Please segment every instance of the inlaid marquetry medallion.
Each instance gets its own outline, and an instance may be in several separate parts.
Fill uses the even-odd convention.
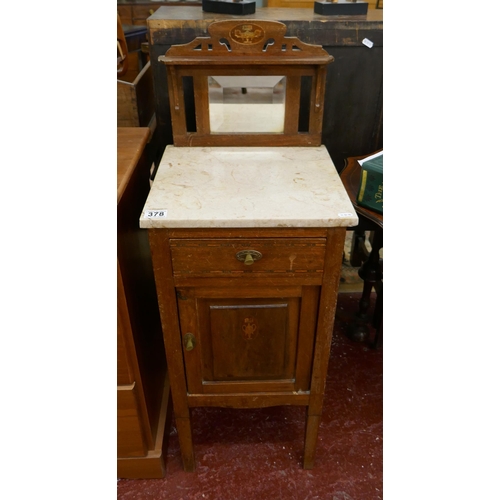
[[[258,43],[263,40],[264,36],[264,30],[257,25],[247,23],[238,25],[230,31],[230,37],[235,41],[242,44],[250,45]]]
[[[258,325],[256,319],[253,317],[248,317],[244,319],[244,322],[242,326],[243,333],[246,340],[252,340],[257,336],[258,332]]]

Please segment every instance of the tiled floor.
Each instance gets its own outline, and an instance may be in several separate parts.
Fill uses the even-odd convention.
[[[305,410],[299,407],[277,407],[261,409],[239,410],[212,408],[196,408],[192,415],[193,437],[197,467],[194,473],[183,472],[175,426],[171,433],[167,458],[167,471],[164,479],[152,480],[118,480],[118,499],[219,500],[277,500],[281,499],[314,500],[374,500],[382,498],[382,349],[372,350],[365,345],[349,341],[345,335],[348,317],[357,309],[359,294],[341,293],[339,297],[326,389],[323,415],[320,428],[314,470],[303,470],[301,464],[304,434]]]

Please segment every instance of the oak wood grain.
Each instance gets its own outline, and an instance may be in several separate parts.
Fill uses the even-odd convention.
[[[160,414],[158,422],[158,430],[153,448],[148,450],[145,456],[137,457],[118,457],[117,464],[117,476],[120,478],[135,479],[157,479],[165,477],[165,459],[168,447],[171,423],[172,421],[172,404],[170,396],[170,385],[167,379],[163,389]]]
[[[117,393],[117,433],[118,455],[121,457],[127,457],[131,456],[140,457],[145,456],[151,443],[145,434],[146,425],[140,414],[140,410],[135,385],[134,383],[129,386],[119,386]]]
[[[198,407],[202,406],[207,407],[240,408],[262,408],[272,406],[284,406],[288,405],[307,406],[309,402],[309,393],[295,393],[263,392],[255,392],[251,394],[227,394],[221,395],[217,394],[197,395],[188,395],[188,402],[190,407]]]
[[[203,277],[209,274],[222,275],[233,272],[246,274],[267,274],[284,273],[289,274],[302,273],[322,273],[325,255],[326,239],[261,239],[236,240],[228,239],[180,240],[170,239],[174,276],[182,275],[199,276]],[[237,259],[237,253],[246,250],[258,251],[263,257],[249,265]]]
[[[133,174],[139,160],[140,159],[150,135],[150,130],[146,127],[117,127],[117,199],[118,204]]]
[[[195,464],[191,433],[189,408],[199,406],[213,406],[245,408],[292,404],[308,406],[305,447],[304,468],[313,466],[331,338],[345,232],[345,228],[331,228],[323,230],[301,228],[295,233],[301,237],[293,238],[294,231],[252,229],[244,231],[245,238],[237,238],[233,229],[202,230],[153,229],[149,231],[163,323],[164,337],[171,377],[177,388],[173,390],[174,403],[178,402],[179,437],[185,470],[194,470]],[[235,264],[223,255],[228,252],[233,260],[235,248],[246,247],[249,242],[256,248],[271,250],[288,257],[292,248],[298,261],[320,263],[320,271],[311,284],[306,271],[277,284],[275,278],[262,272],[257,279],[250,273],[230,278],[205,274],[200,271],[221,271]],[[188,333],[195,336],[194,348],[189,351],[181,339]],[[195,273],[186,280],[175,277],[176,270]],[[271,267],[280,267],[281,258],[275,258]],[[318,233],[328,238],[314,238]],[[286,239],[269,236],[286,235]]]
[[[198,37],[186,44],[172,46],[158,61],[167,66],[167,81],[172,123],[173,141],[175,146],[320,146],[321,138],[326,72],[326,66],[335,59],[320,46],[306,43],[297,38],[285,36],[287,25],[273,20],[222,20],[208,25],[208,36]],[[286,79],[285,106],[283,130],[276,132],[221,132],[211,129],[209,114],[209,76],[247,76],[278,75]],[[308,108],[302,110],[302,114],[309,114],[309,130],[299,132],[299,117],[301,105],[300,94],[306,92],[301,86],[303,76],[312,76],[313,84],[310,90],[310,102]],[[196,120],[196,131],[188,131],[186,117],[192,104],[185,101],[183,77],[192,78],[194,83],[194,105]]]

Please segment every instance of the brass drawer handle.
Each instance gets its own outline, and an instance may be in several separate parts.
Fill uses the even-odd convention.
[[[196,339],[192,333],[186,333],[183,338],[184,344],[186,351],[190,351],[194,349],[196,343]]]
[[[263,255],[259,252],[254,250],[242,250],[236,254],[236,258],[240,261],[244,262],[245,265],[251,265],[256,261],[261,259]]]

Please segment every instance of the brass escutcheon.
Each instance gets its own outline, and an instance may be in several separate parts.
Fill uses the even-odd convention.
[[[236,258],[240,261],[244,262],[245,265],[251,265],[256,261],[261,259],[263,255],[259,252],[255,250],[242,250],[236,254]]]
[[[193,334],[191,333],[186,333],[183,338],[185,350],[189,351],[193,350],[195,346],[196,340]]]

